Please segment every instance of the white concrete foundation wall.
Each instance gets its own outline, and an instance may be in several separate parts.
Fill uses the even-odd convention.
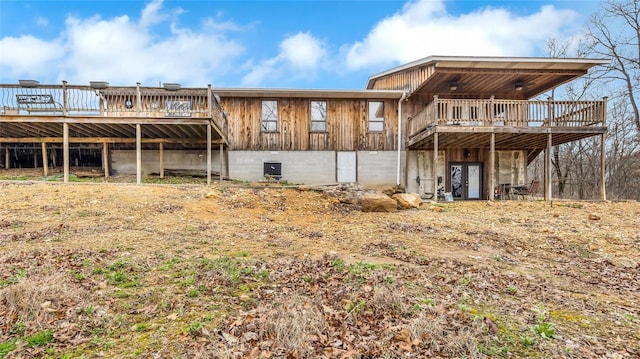
[[[357,178],[358,182],[367,185],[395,185],[397,178],[397,151],[357,151]],[[404,152],[401,152],[401,174],[400,178],[401,184],[404,180],[403,170],[404,158]]]
[[[336,155],[334,151],[229,151],[229,178],[234,180],[249,181],[257,181],[264,180],[264,162],[281,162],[282,177],[281,180],[292,183],[311,184],[330,184],[336,182]]]
[[[199,170],[206,172],[206,151],[190,150],[163,150],[164,169]],[[136,174],[136,150],[111,150],[111,168],[114,172],[124,174]],[[159,150],[142,150],[142,174],[159,173]],[[218,149],[212,151],[212,172],[217,173],[220,171],[220,154]]]
[[[406,189],[408,193],[418,193],[418,185],[416,179],[418,175],[417,162],[417,151],[407,151],[407,178]]]

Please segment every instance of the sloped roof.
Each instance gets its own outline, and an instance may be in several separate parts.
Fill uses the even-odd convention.
[[[449,83],[455,81],[472,91],[467,92],[467,96],[478,96],[480,92],[501,95],[510,85],[512,89],[514,81],[520,81],[529,84],[528,91],[523,92],[519,97],[531,97],[585,74],[587,70],[595,66],[608,64],[611,60],[605,59],[525,57],[491,57],[429,56],[388,70],[370,77],[366,85],[366,89],[383,89],[404,90],[411,93],[424,87],[430,82],[429,87],[423,91],[429,94],[443,91],[447,88]],[[477,87],[472,88],[466,86],[472,84]],[[484,88],[478,87],[484,83]]]

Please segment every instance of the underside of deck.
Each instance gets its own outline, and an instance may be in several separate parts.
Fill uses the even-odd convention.
[[[606,133],[606,127],[578,127],[564,128],[560,127],[530,128],[519,128],[496,126],[456,126],[436,125],[410,137],[406,144],[407,148],[411,150],[432,149],[434,145],[434,134],[438,132],[438,147],[442,149],[451,148],[490,148],[491,134],[495,134],[495,150],[529,150],[542,149],[547,146],[548,135],[551,135],[552,146],[558,145]]]

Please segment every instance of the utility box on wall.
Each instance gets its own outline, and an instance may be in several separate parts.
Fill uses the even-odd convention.
[[[264,167],[263,173],[265,178],[272,178],[278,180],[282,178],[282,164],[279,162],[264,162]]]

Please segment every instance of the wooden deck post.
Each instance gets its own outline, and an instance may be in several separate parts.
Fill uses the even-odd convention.
[[[103,142],[102,155],[102,163],[104,171],[104,174],[105,178],[108,178],[110,173],[108,157],[108,144],[105,142]]]
[[[63,97],[63,116],[67,116],[68,114],[69,103],[68,102],[68,98],[67,81],[62,81]]]
[[[492,132],[490,142],[490,152],[489,175],[490,173],[489,182],[489,200],[492,201],[494,200],[494,190],[496,186],[495,177],[495,132]]]
[[[141,99],[141,92],[140,87],[141,83],[137,81],[136,86],[136,115],[139,116],[142,108]]]
[[[606,166],[605,160],[606,142],[606,133],[601,134],[601,159],[600,157],[601,165],[601,200],[606,202],[606,170],[605,166]],[[603,107],[602,122],[603,126],[606,126],[607,108],[608,97],[604,96],[603,99]]]
[[[141,144],[141,126],[140,124],[136,124],[136,182],[137,184],[141,184],[142,176],[142,172],[141,165],[142,161]]]
[[[159,144],[159,174],[160,178],[164,178],[164,145],[161,141]]]
[[[207,184],[210,185],[211,183],[211,171],[212,167],[211,158],[211,153],[212,149],[211,142],[211,135],[212,127],[210,123],[207,123],[207,153],[206,160],[207,162],[206,166],[207,172]]]
[[[47,150],[46,143],[44,142],[41,143],[42,151],[42,155],[43,169],[44,177],[47,177],[48,175],[48,165]]]
[[[66,183],[69,181],[69,159],[70,161],[69,154],[69,124],[65,122],[63,125],[63,182]]]
[[[8,145],[5,148],[5,169],[10,169],[10,153]]]
[[[213,117],[212,104],[212,89],[211,84],[208,84],[207,89],[207,112],[209,119],[212,119]]]
[[[223,181],[224,163],[224,150],[222,142],[219,146],[220,164],[220,172],[219,181],[221,182]]]
[[[605,161],[606,139],[606,133],[601,134],[601,156],[600,160],[601,170],[600,176],[601,194],[601,199],[602,201],[606,201],[607,197],[606,196],[606,180]]]
[[[552,136],[552,134],[548,132],[547,137],[547,145],[544,154],[544,200],[549,202],[552,198],[552,188],[551,181],[552,183],[551,160]]]
[[[433,190],[433,198],[436,203],[438,200],[438,185],[437,176],[438,154],[438,134],[436,131],[434,134],[434,149],[433,154],[432,163],[433,183],[434,181]]]

